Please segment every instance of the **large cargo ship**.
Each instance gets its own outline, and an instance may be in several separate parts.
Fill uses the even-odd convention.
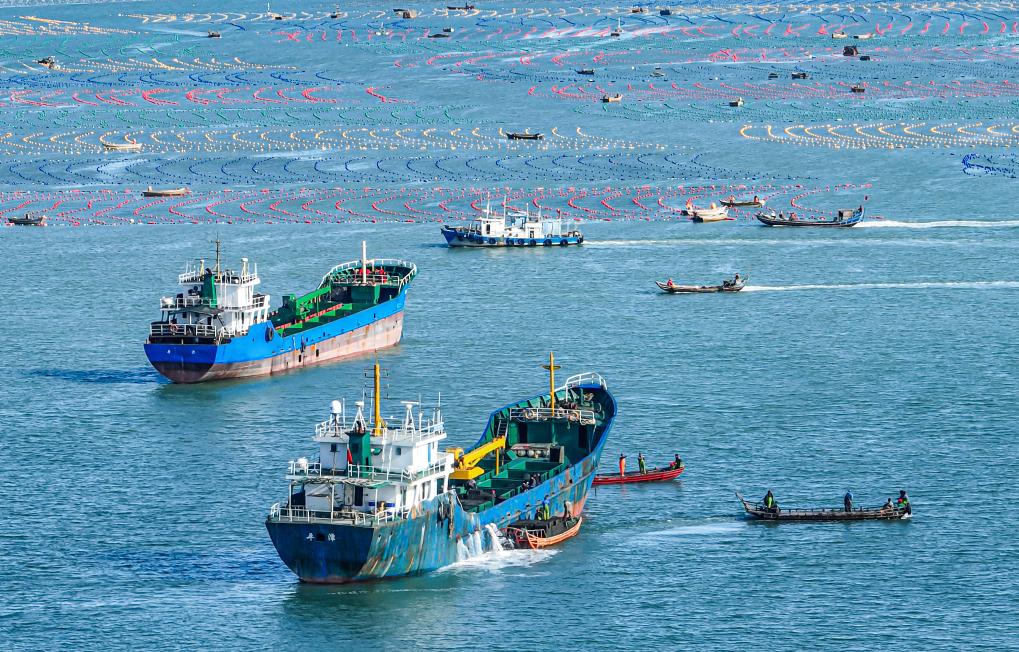
[[[470,451],[439,448],[446,435],[440,411],[436,406],[425,419],[417,402],[405,401],[403,419],[383,420],[379,405],[379,369],[376,363],[371,415],[365,415],[365,403],[358,400],[352,419],[342,401],[333,401],[329,419],[317,425],[314,438],[319,450],[318,460],[298,459],[288,464],[288,498],[272,506],[265,525],[281,560],[303,581],[313,583],[342,583],[408,575],[435,570],[501,545],[501,530],[523,518],[576,517],[581,513],[616,412],[616,403],[599,374],[574,375],[558,388],[554,381],[555,360],[549,359],[550,392],[505,405],[492,413],[482,436]]]
[[[221,379],[262,376],[344,358],[396,344],[402,338],[403,316],[407,290],[417,272],[415,264],[402,260],[368,259],[362,242],[362,259],[335,266],[324,276],[317,289],[303,296],[285,295],[282,306],[270,313],[270,295],[255,292],[260,282],[257,267],[243,258],[239,272],[220,267],[220,247],[217,241],[215,267],[207,268],[204,260],[188,267],[178,280],[183,291],[161,300],[161,319],[151,323],[145,351],[150,363],[165,377],[176,383],[193,383]]]

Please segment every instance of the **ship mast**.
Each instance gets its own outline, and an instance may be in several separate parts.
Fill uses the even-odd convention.
[[[218,235],[215,241],[216,251],[216,263],[214,272],[217,278],[220,276],[221,270],[221,241]]]
[[[381,436],[384,434],[386,425],[381,418],[380,407],[380,377],[381,375],[379,361],[376,359],[373,367],[374,385],[372,411],[373,409],[373,419],[372,436]]]
[[[362,283],[367,285],[367,269],[366,246],[366,241],[362,241],[362,250],[361,267]],[[377,370],[377,363],[376,365],[376,372]]]
[[[556,388],[555,383],[555,370],[562,368],[554,363],[554,353],[550,351],[549,358],[549,363],[546,365],[542,365],[543,368],[549,371],[550,387],[550,395],[551,399],[550,406],[554,414],[556,406],[556,401],[555,392]]]

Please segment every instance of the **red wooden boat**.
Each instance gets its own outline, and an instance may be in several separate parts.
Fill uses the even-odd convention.
[[[685,469],[685,465],[677,467],[656,468],[650,469],[645,473],[628,473],[624,475],[614,474],[596,474],[593,480],[593,485],[600,485],[668,481],[677,478]]]

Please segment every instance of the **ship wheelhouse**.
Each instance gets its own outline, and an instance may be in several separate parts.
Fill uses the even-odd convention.
[[[338,523],[370,526],[407,518],[417,506],[448,491],[453,457],[439,446],[446,436],[440,411],[435,407],[427,418],[423,415],[418,402],[404,401],[403,420],[392,419],[393,425],[380,417],[376,400],[371,421],[364,414],[364,401],[356,402],[356,414],[349,420],[344,401],[332,401],[330,419],[317,424],[314,440],[319,446],[318,460],[302,458],[289,462],[287,476],[290,488],[287,500],[272,506],[269,518],[281,521]]]
[[[269,316],[270,296],[255,291],[260,282],[256,265],[249,267],[248,259],[243,257],[240,271],[224,269],[220,266],[217,242],[217,261],[214,268],[209,269],[203,260],[190,264],[177,280],[182,289],[175,296],[162,298],[160,303],[161,319],[150,324],[149,343],[180,344],[220,344],[247,333],[253,325],[265,322]]]

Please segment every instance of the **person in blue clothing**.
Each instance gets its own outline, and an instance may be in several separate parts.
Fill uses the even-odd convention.
[[[844,497],[844,508],[846,512],[851,512],[853,505],[853,495],[851,491],[847,491]]]

